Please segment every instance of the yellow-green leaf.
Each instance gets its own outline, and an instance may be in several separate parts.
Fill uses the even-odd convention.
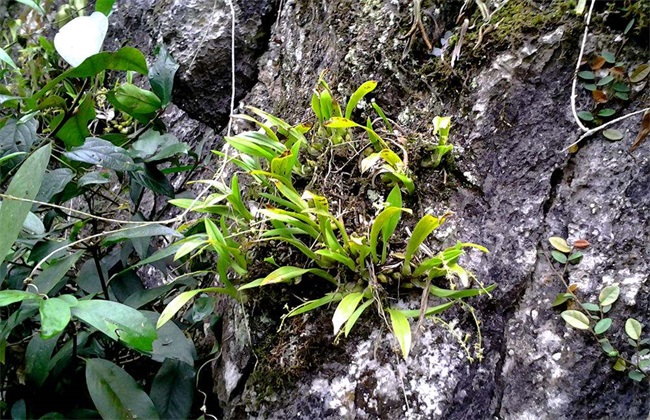
[[[561,315],[563,319],[567,322],[567,324],[574,328],[578,329],[585,330],[589,329],[589,319],[582,312],[575,310],[565,310]]]
[[[347,104],[345,114],[345,118],[349,119],[354,109],[362,98],[366,95],[371,92],[375,89],[377,85],[376,81],[371,80],[364,83],[351,95],[350,99]]]
[[[332,321],[334,329],[334,335],[337,335],[341,328],[348,320],[354,312],[363,297],[363,293],[359,292],[354,292],[345,296],[341,301],[337,307],[333,316]]]
[[[411,329],[407,318],[398,310],[388,309],[391,321],[392,330],[401,348],[404,359],[407,359],[411,348]]]
[[[639,340],[641,335],[642,328],[642,324],[634,318],[628,318],[625,324],[625,331],[630,338],[634,340]]]
[[[571,249],[567,242],[564,238],[558,237],[550,237],[549,240],[550,244],[557,250],[564,253],[568,253],[572,250]]]

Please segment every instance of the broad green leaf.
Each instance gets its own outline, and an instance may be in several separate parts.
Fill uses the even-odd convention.
[[[359,318],[366,309],[373,303],[374,299],[369,299],[359,306],[349,318],[346,323],[344,333],[346,337],[347,337]]]
[[[159,224],[148,224],[146,225],[134,227],[107,235],[102,243],[102,246],[108,246],[128,239],[139,238],[143,238],[155,236],[160,236],[183,237],[176,230]]]
[[[115,2],[115,0],[97,0],[95,6],[95,11],[100,12],[107,16],[111,13],[112,8]]]
[[[181,308],[196,295],[202,293],[219,293],[226,294],[230,293],[226,289],[213,287],[214,288],[197,289],[181,293],[172,300],[165,308],[161,314],[156,324],[156,328],[158,329],[165,325],[168,321],[172,319]]]
[[[72,160],[100,166],[118,171],[129,171],[138,169],[125,149],[114,145],[109,141],[97,138],[87,138],[85,142],[82,146],[74,148],[70,151],[63,154],[68,158]]]
[[[77,184],[79,188],[89,185],[107,184],[111,182],[110,175],[104,172],[89,172],[84,175],[78,179]]]
[[[113,301],[93,300],[80,301],[76,306],[71,308],[72,315],[83,322],[95,328],[114,340],[120,340],[133,349],[146,352],[152,351],[153,347],[153,343],[157,336],[155,328],[142,313],[128,306]]]
[[[607,129],[603,131],[603,136],[609,140],[613,141],[617,141],[621,140],[624,137],[623,133],[618,130],[614,129]]]
[[[604,333],[611,327],[612,323],[612,319],[610,318],[604,318],[597,322],[594,328],[594,330],[595,334],[599,335]]]
[[[568,253],[571,251],[571,247],[570,247],[565,239],[560,237],[550,237],[549,240],[550,244],[557,250],[563,253]]]
[[[25,353],[25,375],[30,383],[40,388],[47,378],[50,372],[50,363],[52,358],[52,354],[57,345],[58,337],[49,339],[45,339],[35,334],[30,340]]]
[[[166,358],[153,380],[150,393],[150,397],[158,412],[161,418],[166,419],[189,419],[194,396],[194,383],[195,373],[193,367],[180,361]]]
[[[392,309],[388,309],[391,321],[391,325],[392,331],[398,342],[402,351],[402,355],[406,361],[411,348],[411,329],[408,320],[404,314],[400,311]]]
[[[86,138],[91,135],[87,125],[96,117],[95,108],[95,104],[92,94],[88,94],[85,99],[83,99],[78,108],[68,120],[63,125],[60,130],[56,133],[56,137],[64,142],[67,149],[74,147],[82,146]]]
[[[152,359],[157,362],[163,362],[167,359],[172,359],[180,361],[190,366],[194,366],[194,360],[196,357],[196,352],[194,342],[184,334],[178,326],[172,322],[168,322],[157,330],[158,337],[153,344],[153,349],[151,353]],[[150,311],[142,311],[152,324],[157,324],[160,314]]]
[[[567,324],[574,328],[579,329],[585,330],[589,329],[589,319],[582,312],[575,310],[566,310],[561,313],[562,318],[567,322]]]
[[[138,171],[134,171],[130,173],[134,181],[156,193],[170,198],[174,198],[175,194],[174,188],[171,183],[163,173],[157,168],[155,164],[145,163],[140,166],[142,170]]]
[[[35,198],[40,188],[46,168],[50,157],[51,147],[49,144],[34,152],[21,166],[13,177],[7,189],[6,194],[14,197],[31,200]],[[17,201],[9,199],[5,199],[0,210],[0,251],[0,262],[5,259],[21,230],[24,222],[31,208],[32,204],[28,202]]]
[[[337,307],[333,316],[332,321],[334,329],[334,335],[337,335],[341,328],[347,321],[354,312],[363,297],[363,293],[359,292],[354,292],[347,295],[342,299]]]
[[[49,339],[61,333],[67,326],[71,318],[70,305],[64,300],[57,298],[50,298],[39,301],[39,310],[41,318],[41,337],[45,339]]]
[[[422,243],[426,240],[428,236],[444,222],[444,217],[437,217],[430,215],[424,215],[416,225],[414,229],[405,251],[405,260],[403,265],[405,273],[410,274],[410,262]]]
[[[171,102],[171,98],[173,87],[174,77],[179,67],[179,66],[171,56],[168,51],[165,45],[161,45],[158,50],[157,58],[149,72],[149,81],[153,91],[161,100],[162,106],[166,106]]]
[[[625,331],[628,336],[633,340],[639,340],[641,335],[642,328],[642,324],[634,318],[628,318],[625,324]]]
[[[159,416],[151,400],[131,376],[121,368],[108,360],[100,359],[86,359],[86,382],[89,393],[100,415],[106,419],[158,419]]]
[[[619,283],[615,283],[602,289],[599,295],[599,301],[601,306],[606,306],[611,305],[616,302],[619,296],[620,292]]]
[[[165,295],[174,288],[185,285],[196,287],[196,282],[192,277],[186,276],[188,277],[182,277],[162,286],[149,289],[144,289],[129,296],[123,303],[133,308],[137,309],[160,298],[161,296]]]
[[[347,104],[345,114],[345,119],[350,119],[353,111],[362,98],[375,89],[377,85],[377,82],[372,80],[364,83],[352,94]]]
[[[40,218],[31,212],[28,212],[27,216],[24,221],[22,226],[22,230],[29,234],[36,235],[43,235],[45,232],[45,228]],[[2,203],[0,200],[0,212],[2,208]]]
[[[84,251],[79,251],[65,258],[60,259],[46,268],[38,275],[34,278],[32,282],[38,289],[40,293],[49,294],[61,281],[69,270],[74,267],[79,258],[83,255]]]
[[[22,160],[18,158],[19,153],[28,153],[37,140],[37,136],[36,132],[38,127],[38,122],[34,119],[24,122],[10,118],[0,130],[0,155],[8,165],[15,166]],[[13,155],[13,158],[8,157]]]
[[[161,99],[152,92],[138,87],[132,84],[124,83],[119,86],[114,92],[115,98],[123,108],[129,115],[138,114],[147,114],[154,113],[162,107]]]
[[[35,200],[47,203],[57,194],[64,190],[65,186],[75,177],[73,171],[68,168],[58,168],[45,173],[43,181]]]

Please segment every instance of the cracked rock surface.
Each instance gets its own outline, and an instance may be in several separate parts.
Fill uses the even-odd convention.
[[[449,90],[449,80],[430,77],[423,68],[435,58],[422,53],[417,40],[413,50],[402,60],[404,41],[398,38],[409,28],[410,1],[385,0],[353,1],[285,0],[276,4],[269,0],[237,1],[237,98],[295,123],[306,117],[310,93],[321,71],[328,69],[328,80],[344,95],[369,78],[380,82],[375,98],[388,113],[409,130],[430,134],[434,115],[453,116],[451,142],[456,146],[453,190],[445,186],[442,171],[416,170],[421,206],[437,213],[453,210],[450,229],[438,236],[439,244],[451,244],[458,240],[480,243],[491,250],[487,256],[474,256],[466,263],[485,284],[499,284],[492,297],[473,302],[481,320],[485,351],[482,363],[468,363],[458,343],[448,331],[428,323],[407,363],[397,359],[390,336],[379,324],[370,322],[356,335],[333,346],[328,315],[308,317],[294,335],[297,340],[318,333],[324,346],[296,354],[288,345],[286,358],[318,359],[290,383],[271,388],[252,372],[255,361],[242,333],[241,314],[229,308],[232,320],[225,323],[223,337],[236,340],[225,347],[222,359],[215,369],[216,394],[226,418],[397,418],[430,419],[505,418],[509,419],[568,418],[646,418],[650,410],[647,383],[638,384],[611,369],[611,362],[589,335],[568,328],[550,303],[563,288],[540,252],[548,249],[548,236],[588,239],[592,246],[569,276],[587,302],[596,300],[600,288],[618,281],[623,296],[612,311],[614,338],[625,345],[622,326],[627,316],[648,322],[649,274],[650,141],[642,145],[632,157],[626,152],[636,135],[640,118],[630,118],[616,126],[625,136],[621,142],[608,142],[599,135],[587,140],[575,155],[560,151],[580,134],[570,110],[571,84],[578,47],[576,33],[561,24],[537,36],[514,37],[509,50],[495,53],[474,68],[466,65],[462,90]],[[120,4],[114,16],[114,37],[121,30],[133,35],[137,45],[150,47],[161,38],[181,65],[174,103],[188,115],[176,119],[186,140],[206,135],[205,128],[222,129],[229,109],[229,10],[226,1],[180,1],[141,1],[136,6]],[[279,312],[273,321],[257,315],[249,319],[253,342],[276,331]],[[461,336],[473,330],[466,314],[460,311],[449,314],[452,330]],[[648,94],[628,103],[622,112],[640,109]]]

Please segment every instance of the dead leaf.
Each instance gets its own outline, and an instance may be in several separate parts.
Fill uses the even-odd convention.
[[[578,289],[578,285],[576,284],[571,284],[568,289],[569,292],[572,293],[576,291]]]
[[[641,124],[640,130],[633,144],[629,149],[630,153],[640,146],[645,139],[650,133],[650,111],[646,111],[643,116]]]
[[[589,247],[590,245],[590,244],[587,240],[581,239],[577,239],[579,240],[574,241],[573,246],[574,248],[579,249],[585,249]]]
[[[608,100],[606,94],[602,91],[598,90],[594,90],[593,92],[592,90],[592,95],[595,102],[600,103],[606,103]]]
[[[625,70],[623,67],[619,66],[615,67],[612,67],[609,71],[611,75],[618,79],[623,78],[625,75]]]
[[[598,56],[592,61],[591,66],[590,66],[592,70],[597,70],[603,67],[603,66],[606,62],[606,60],[604,57],[600,56]]]

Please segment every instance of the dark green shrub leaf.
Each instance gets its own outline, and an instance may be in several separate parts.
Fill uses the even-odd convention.
[[[618,130],[614,129],[607,129],[603,131],[604,138],[605,137],[609,140],[614,141],[618,141],[624,138],[623,134]]]
[[[573,254],[569,255],[567,261],[573,264],[578,264],[581,260],[583,256],[583,254],[582,253],[578,251],[579,252],[574,252]]]
[[[50,298],[39,301],[39,310],[41,318],[41,337],[45,339],[50,339],[63,331],[66,327],[71,319],[70,306],[66,301],[58,298]]]
[[[153,350],[153,343],[157,336],[155,328],[143,314],[136,310],[130,307],[116,302],[96,300],[88,300],[86,301],[80,301],[75,307],[71,308],[72,315],[87,324],[97,329],[114,340],[120,340],[130,347],[140,351],[149,352]]]
[[[68,158],[73,160],[100,166],[118,171],[129,171],[138,169],[125,149],[115,146],[109,141],[97,138],[87,138],[83,145],[63,154]]]
[[[615,91],[620,92],[629,93],[631,89],[630,88],[628,85],[619,82],[612,85],[612,87]]]
[[[81,103],[78,108],[74,113],[64,124],[56,134],[56,137],[63,141],[67,149],[83,145],[86,138],[92,135],[88,129],[88,123],[96,117],[95,108],[95,103],[91,94],[89,94]]]
[[[175,192],[173,186],[164,174],[153,164],[143,164],[143,170],[131,172],[131,175],[137,183],[149,189],[155,193],[160,194],[173,199],[175,196]]]
[[[629,94],[625,92],[615,92],[615,96],[621,99],[626,101],[629,100]]]
[[[162,105],[160,99],[153,92],[142,89],[132,84],[126,83],[119,86],[114,92],[115,98],[123,108],[129,115],[138,114],[146,114],[153,113],[160,109]]]
[[[604,333],[605,332],[610,328],[612,324],[612,320],[609,318],[604,318],[597,322],[597,323],[594,328],[594,332],[599,335]]]
[[[14,197],[32,200],[36,197],[41,185],[46,168],[50,157],[51,147],[49,144],[34,152],[22,165],[12,179],[7,189],[6,194]],[[32,205],[32,203],[5,199],[0,210],[0,257],[0,263],[4,260],[18,236],[22,228],[23,223],[27,217]]]
[[[562,264],[565,264],[567,261],[567,256],[564,254],[558,251],[555,251],[555,250],[551,252],[552,257],[558,262]]]
[[[191,320],[194,322],[199,322],[201,321],[214,312],[216,301],[215,297],[209,296],[203,296],[196,299],[192,307],[191,316]]]
[[[597,86],[604,86],[610,83],[614,80],[613,76],[609,75],[601,79],[597,82]]]
[[[594,92],[593,91],[597,90],[597,86],[594,84],[585,84],[583,85],[584,89]]]
[[[190,412],[192,406],[194,393],[194,379],[195,373],[193,368],[177,360],[166,359],[156,375],[153,381],[150,394],[152,400],[161,418],[166,419],[185,419],[189,418]]]
[[[616,59],[614,54],[606,51],[602,51],[601,55],[607,62],[611,64],[616,62]]]
[[[589,329],[589,325],[590,323],[588,318],[582,312],[575,310],[566,310],[561,313],[562,318],[566,321],[568,325],[574,328],[578,329],[585,330]]]
[[[60,168],[45,172],[43,181],[35,200],[48,203],[52,197],[64,190],[65,186],[73,179],[74,173],[69,168]]]
[[[160,45],[156,61],[151,68],[149,74],[149,81],[153,91],[161,101],[163,107],[167,106],[171,101],[171,96],[173,88],[174,77],[179,67],[179,66],[171,56],[168,51],[165,45]]]
[[[134,419],[138,418],[149,419],[158,419],[159,416],[151,400],[131,376],[118,366],[107,360],[99,359],[87,359],[86,364],[86,380],[89,393],[98,411],[103,418],[110,419]]]
[[[38,387],[42,386],[49,374],[50,368],[50,361],[54,350],[57,344],[58,338],[44,339],[37,335],[34,335],[29,342],[25,354],[25,373],[29,381]]]
[[[12,118],[0,129],[0,157],[5,157],[10,154],[25,152],[29,152],[37,139],[36,131],[38,127],[38,120],[32,119],[24,123]],[[15,155],[15,164],[21,161],[16,157],[20,155]]]
[[[90,185],[106,184],[111,182],[110,178],[110,174],[103,172],[89,172],[84,175],[77,181],[77,185],[79,188]]]
[[[40,293],[48,294],[60,283],[67,272],[75,265],[79,258],[84,254],[83,250],[61,259],[50,265],[31,281],[38,289]]]
[[[577,114],[579,118],[585,121],[593,121],[594,119],[594,117],[590,112],[586,111],[581,111],[577,113]]]
[[[153,361],[163,362],[167,359],[172,359],[180,361],[189,366],[194,366],[194,361],[196,357],[196,351],[193,341],[186,336],[174,322],[168,322],[157,330],[158,337],[153,343],[153,349],[151,353]],[[150,311],[142,311],[153,326],[159,321],[160,314]]]
[[[634,318],[628,318],[625,324],[625,331],[628,336],[633,340],[639,340],[641,335],[642,328],[642,324]]]

